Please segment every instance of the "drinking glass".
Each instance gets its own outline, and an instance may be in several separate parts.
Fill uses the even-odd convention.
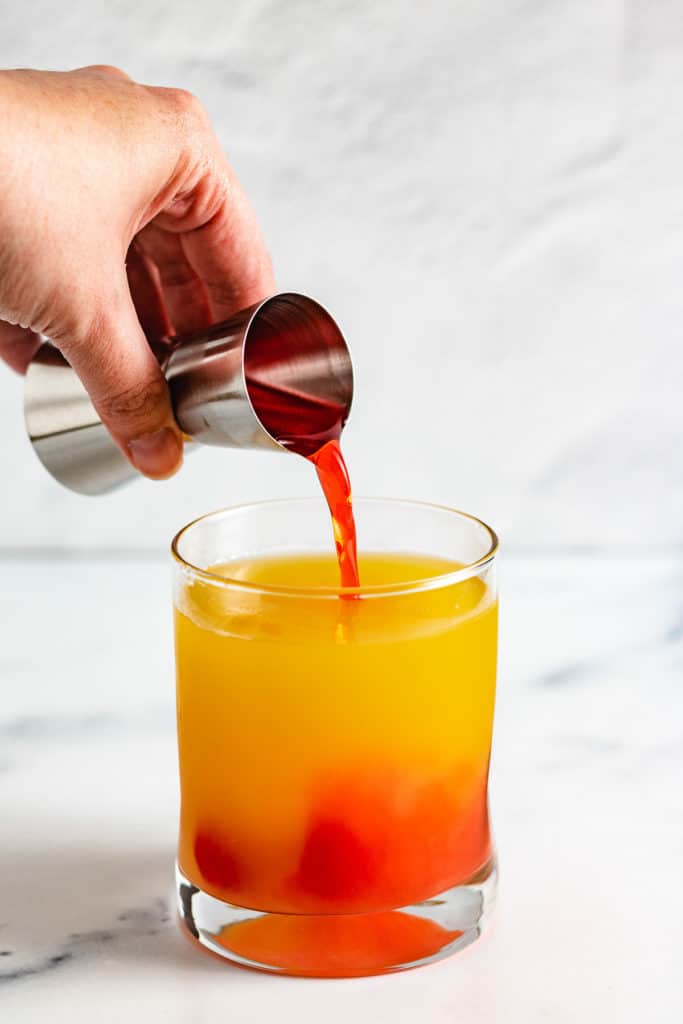
[[[397,971],[442,958],[472,942],[485,928],[495,896],[496,868],[488,817],[487,787],[494,708],[497,640],[496,535],[478,519],[448,508],[407,501],[359,498],[354,502],[359,540],[361,588],[343,590],[332,575],[310,583],[291,567],[334,556],[329,517],[321,499],[295,499],[236,507],[208,515],[183,528],[173,540],[178,729],[181,802],[176,892],[182,929],[201,947],[238,964],[286,974],[341,977]]]

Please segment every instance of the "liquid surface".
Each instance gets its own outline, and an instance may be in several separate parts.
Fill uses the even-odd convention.
[[[253,559],[240,559],[213,566],[211,571],[224,578],[259,585],[289,588],[337,588],[340,582],[337,562],[331,554],[303,553],[294,558],[290,555],[275,555]],[[448,574],[462,568],[462,564],[445,558],[402,552],[394,555],[383,553],[363,552],[359,558],[359,566],[362,570],[364,587],[384,587],[414,583]],[[478,594],[484,592],[480,582],[476,581]]]
[[[191,580],[176,594],[176,638],[181,791],[180,866],[187,877],[213,896],[244,906],[295,914],[379,913],[426,899],[473,876],[491,857],[486,795],[495,683],[497,606],[485,580],[476,578],[422,592],[341,600],[276,595]],[[232,579],[291,586],[336,585],[335,562],[333,556],[279,556],[213,567]],[[457,564],[408,554],[361,554],[361,572],[370,585],[393,584],[459,568]]]

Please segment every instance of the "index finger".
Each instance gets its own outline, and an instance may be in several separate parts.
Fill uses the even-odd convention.
[[[202,177],[193,188],[165,210],[157,218],[160,225],[179,234],[183,251],[189,264],[206,288],[212,316],[216,321],[224,319],[273,293],[275,286],[270,258],[254,213],[238,181],[221,153],[215,166]]]

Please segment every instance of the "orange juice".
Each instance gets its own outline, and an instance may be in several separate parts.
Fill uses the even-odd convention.
[[[458,580],[458,563],[435,557],[365,552],[358,558],[363,589],[352,601],[337,595],[339,569],[333,553],[264,556],[213,566],[208,574],[183,577],[176,588],[175,613],[181,800],[179,867],[187,879],[212,897],[244,907],[287,914],[373,914],[420,902],[476,876],[492,859],[487,809],[487,780],[495,694],[497,602],[485,574]]]

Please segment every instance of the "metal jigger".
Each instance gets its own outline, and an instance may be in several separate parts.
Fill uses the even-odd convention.
[[[152,346],[169,385],[176,421],[189,440],[216,446],[305,452],[305,443],[313,436],[324,437],[334,423],[341,427],[349,414],[353,392],[352,362],[344,337],[331,315],[316,301],[293,292],[272,296],[197,334],[160,341]],[[106,493],[138,475],[109,435],[75,372],[56,348],[47,342],[39,349],[26,372],[25,417],[29,438],[41,462],[54,478],[72,490],[85,494]],[[296,445],[301,431],[301,446]]]

